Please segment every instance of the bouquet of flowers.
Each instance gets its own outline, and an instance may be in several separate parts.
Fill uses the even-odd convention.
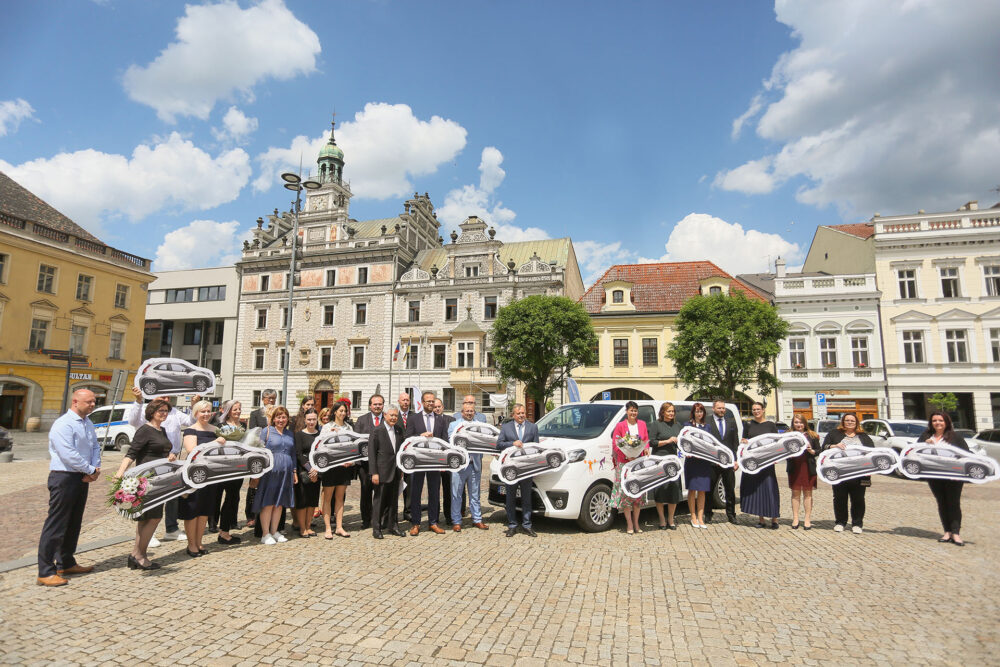
[[[108,505],[114,508],[121,515],[126,518],[133,519],[142,513],[143,500],[146,495],[149,484],[148,475],[139,475],[137,476],[124,476],[113,481],[108,494]]]
[[[638,457],[646,447],[647,443],[641,440],[637,437],[630,434],[625,434],[617,439],[615,445],[630,459]]]
[[[242,441],[246,434],[246,430],[240,426],[236,426],[229,424],[223,426],[215,429],[215,434],[218,436],[223,438],[228,441],[235,442]]]

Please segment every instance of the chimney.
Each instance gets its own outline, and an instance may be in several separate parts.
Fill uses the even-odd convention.
[[[958,210],[973,211],[978,210],[978,200],[973,200],[966,203]]]
[[[785,277],[786,273],[786,262],[779,256],[775,262],[775,269],[776,277],[781,278]]]

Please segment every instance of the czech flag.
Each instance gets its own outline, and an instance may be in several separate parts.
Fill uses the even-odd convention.
[[[397,361],[400,350],[401,344],[401,342],[402,341],[398,342],[395,348],[393,356],[393,361]]]

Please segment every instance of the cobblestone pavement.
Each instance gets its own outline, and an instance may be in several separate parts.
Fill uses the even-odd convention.
[[[504,538],[502,509],[486,509],[490,532],[467,528],[461,533],[375,540],[357,524],[356,484],[348,503],[352,539],[290,539],[289,543],[264,547],[250,537],[242,545],[225,548],[206,538],[207,558],[187,559],[183,543],[167,542],[153,554],[164,569],[143,574],[126,569],[127,542],[87,552],[79,560],[96,565],[96,571],[55,590],[36,586],[34,566],[0,574],[0,663],[36,664],[47,662],[187,665],[431,663],[436,664],[737,664],[790,663],[996,664],[1000,613],[1000,484],[965,488],[965,549],[940,543],[935,504],[925,484],[878,477],[869,491],[865,534],[833,533],[830,486],[819,486],[814,531],[790,530],[787,518],[779,531],[756,530],[753,518],[743,515],[738,526],[714,524],[707,530],[694,530],[679,517],[678,531],[655,531],[655,509],[642,512],[647,532],[630,537],[619,529],[596,535],[581,534],[574,523],[537,519],[538,538]],[[87,523],[81,541],[130,532],[131,526],[106,509]],[[28,463],[0,467],[0,492],[32,473],[44,481],[44,466]],[[11,503],[38,503],[34,496],[17,492],[0,495],[10,521]],[[19,510],[35,516],[27,553],[44,515],[44,504]],[[119,459],[109,452],[104,470],[113,470]],[[89,504],[100,506],[94,490]]]

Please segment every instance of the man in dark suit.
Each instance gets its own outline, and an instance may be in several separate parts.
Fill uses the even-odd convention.
[[[360,486],[360,509],[363,528],[369,528],[372,524],[372,516],[373,490],[371,479],[367,466],[361,464],[357,467]],[[378,394],[373,394],[368,401],[369,412],[358,418],[354,428],[355,432],[362,434],[372,434],[376,428],[381,426],[383,418],[382,413],[384,405],[384,398]]]
[[[725,401],[719,397],[713,400],[713,414],[706,420],[707,431],[733,452],[733,457],[735,462],[739,439],[738,429],[734,419],[727,411]],[[736,523],[735,502],[735,468],[720,468],[713,466],[714,473],[712,487],[714,491],[718,478],[722,478],[726,501],[725,507],[727,519],[730,523]],[[709,494],[704,516],[706,523],[710,522],[712,514],[711,505],[712,494]]]
[[[516,493],[520,490],[522,517],[522,531],[532,537],[538,537],[531,524],[532,501],[532,480],[528,478],[514,483],[505,485],[505,503],[508,527],[506,537],[513,537],[517,532],[516,509]],[[516,404],[513,408],[513,420],[503,424],[497,443],[498,447],[501,451],[509,447],[523,447],[524,443],[538,442],[538,429],[534,424],[526,419],[526,410],[524,404]]]
[[[261,407],[251,413],[248,423],[248,429],[257,428],[265,428],[268,426],[265,409],[274,404],[278,393],[273,389],[268,388],[263,391],[261,395]]]
[[[441,473],[437,471],[413,472],[410,479],[411,490],[410,501],[411,528],[410,534],[414,536],[418,535],[422,516],[421,498],[425,477],[428,484],[428,511],[429,529],[438,535],[446,532],[438,526],[440,514]],[[447,441],[447,425],[444,419],[434,413],[435,392],[426,390],[421,397],[424,410],[410,418],[405,432],[407,438],[418,435],[438,438]],[[446,513],[450,507],[450,498],[446,504]]]
[[[401,428],[405,431],[410,418],[416,413],[411,410],[411,399],[409,393],[405,391],[400,393],[397,399],[397,403],[399,407],[399,419]],[[403,517],[405,521],[410,521],[410,503],[411,477],[408,473],[403,473]]]
[[[369,455],[367,465],[374,491],[372,512],[373,522],[373,535],[375,539],[383,539],[383,529],[396,536],[406,536],[398,524],[398,502],[401,474],[397,469],[396,454],[405,437],[404,431],[399,421],[400,410],[398,406],[391,405],[383,411],[384,423],[371,432],[369,440]]]

